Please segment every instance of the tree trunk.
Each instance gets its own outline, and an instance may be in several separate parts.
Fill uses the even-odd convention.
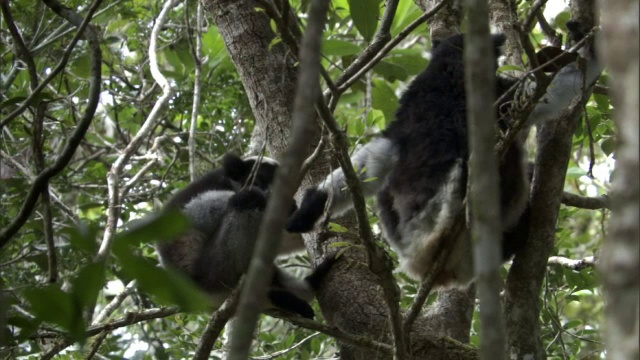
[[[603,247],[601,259],[601,267],[606,303],[606,340],[609,359],[639,359],[639,307],[640,279],[637,274],[640,272],[639,247],[640,229],[638,222],[640,201],[640,187],[639,182],[640,162],[638,150],[640,146],[639,137],[639,92],[638,79],[640,75],[639,63],[640,59],[638,19],[638,0],[609,0],[600,2],[602,13],[602,33],[599,51],[611,75],[611,98],[615,105],[614,120],[618,128],[617,160],[612,192],[610,229],[609,236]]]

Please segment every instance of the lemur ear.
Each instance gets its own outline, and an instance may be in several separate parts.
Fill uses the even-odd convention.
[[[235,154],[231,153],[226,153],[222,159],[224,172],[230,178],[235,181],[241,182],[245,180],[249,174],[251,170],[251,166],[245,162],[242,158]]]

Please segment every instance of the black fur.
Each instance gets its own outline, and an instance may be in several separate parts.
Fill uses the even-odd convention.
[[[214,302],[220,303],[238,283],[249,266],[255,243],[259,234],[259,228],[267,202],[270,187],[278,164],[270,159],[265,159],[256,167],[256,158],[243,159],[233,154],[226,154],[223,159],[223,167],[214,170],[193,182],[179,192],[166,204],[167,209],[180,209],[192,223],[192,228],[187,232],[173,241],[160,243],[157,246],[163,265],[173,267],[186,273],[200,286],[214,297]],[[269,293],[270,305],[306,317],[313,317],[314,313],[308,302],[312,299],[314,287],[327,270],[323,268],[309,276],[313,280],[307,283],[292,276],[276,266]],[[300,235],[287,233],[280,254],[305,249]],[[296,210],[295,203],[290,212]]]
[[[435,250],[430,242],[435,241],[429,237],[440,230],[442,219],[455,216],[454,212],[460,207],[466,191],[467,171],[467,161],[469,157],[463,53],[463,35],[456,35],[434,44],[432,58],[426,70],[415,78],[403,95],[395,119],[382,133],[382,137],[389,140],[390,145],[375,145],[381,148],[363,149],[373,154],[377,152],[394,152],[387,157],[393,162],[386,173],[370,172],[369,176],[380,178],[376,191],[378,208],[385,238],[399,254],[401,260],[407,263],[406,270],[418,278],[424,277],[423,268],[429,266],[417,262],[432,261]],[[523,162],[524,151],[520,143],[516,142],[509,149],[500,167],[502,218],[515,218],[506,225],[512,227],[524,210],[529,189]],[[327,184],[332,181],[328,177],[321,187],[314,187],[306,192],[299,209],[289,220],[288,231],[309,231],[322,214],[328,197]],[[470,280],[469,259],[463,257],[470,255],[468,238],[447,240],[455,241],[461,250],[452,255],[447,273],[453,274],[453,278],[440,279],[441,285],[453,282],[464,284]],[[514,83],[505,79],[499,79],[496,88],[496,97],[500,97]],[[501,34],[493,37],[496,70],[498,57],[505,38]],[[369,167],[374,162],[365,155],[358,158],[358,167]],[[504,244],[510,255],[520,245]],[[333,192],[340,192],[339,185],[333,184]],[[497,108],[505,108],[504,104],[509,101],[509,96]],[[506,241],[521,241],[511,235]],[[504,125],[508,125],[509,119],[502,119]]]

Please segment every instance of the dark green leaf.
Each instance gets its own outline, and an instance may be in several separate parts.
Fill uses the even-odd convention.
[[[331,56],[337,56],[354,55],[359,54],[363,49],[355,43],[346,41],[333,39],[325,39],[322,44],[322,51],[324,55]]]
[[[370,42],[374,35],[378,24],[379,8],[379,0],[348,0],[350,13],[354,23],[358,31],[368,43]]]

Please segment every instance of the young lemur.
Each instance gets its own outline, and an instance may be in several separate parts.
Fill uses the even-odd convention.
[[[434,44],[431,61],[426,69],[415,78],[401,98],[395,119],[378,137],[356,151],[351,160],[358,170],[364,195],[371,196],[375,194],[384,238],[399,256],[401,269],[416,279],[423,279],[435,260],[442,229],[447,228],[462,209],[467,187],[467,162],[470,156],[467,139],[466,100],[464,81],[463,35],[456,35]],[[532,169],[525,163],[524,136],[519,136],[507,150],[499,168],[501,213],[503,229],[503,258],[508,259],[523,245],[521,235],[515,228],[520,221],[528,221],[529,213],[527,207]],[[288,232],[309,232],[324,212],[328,197],[332,195],[329,212],[332,217],[342,214],[353,206],[342,169],[337,169],[322,182],[306,191],[299,209],[289,219]],[[575,95],[582,92],[583,73],[573,64],[564,68],[556,75],[547,93],[536,107],[525,125],[526,131],[537,122],[554,118],[569,105]],[[434,286],[467,285],[473,278],[472,250],[469,231],[465,229],[457,239],[444,239],[453,242],[451,253],[443,271],[435,279]],[[602,68],[592,60],[587,67],[587,86],[595,82]],[[500,98],[515,82],[500,77],[496,78],[496,98]],[[493,35],[495,68],[501,47],[505,41],[504,35]],[[498,117],[503,128],[511,124],[508,114],[498,111]],[[508,109],[509,95],[496,108],[501,110]]]
[[[200,287],[211,295],[215,305],[220,305],[236,286],[249,266],[269,192],[278,164],[274,159],[251,157],[244,159],[232,154],[226,154],[223,159],[223,166],[199,178],[180,191],[167,203],[166,209],[179,209],[191,223],[190,229],[173,241],[158,243],[157,247],[162,265],[180,270],[192,278]],[[275,307],[313,319],[314,313],[308,302],[313,299],[315,289],[330,266],[328,262],[321,265],[310,275],[303,280],[298,279],[276,266],[268,294],[269,303],[264,308]],[[305,250],[301,234],[285,233],[279,255]]]

